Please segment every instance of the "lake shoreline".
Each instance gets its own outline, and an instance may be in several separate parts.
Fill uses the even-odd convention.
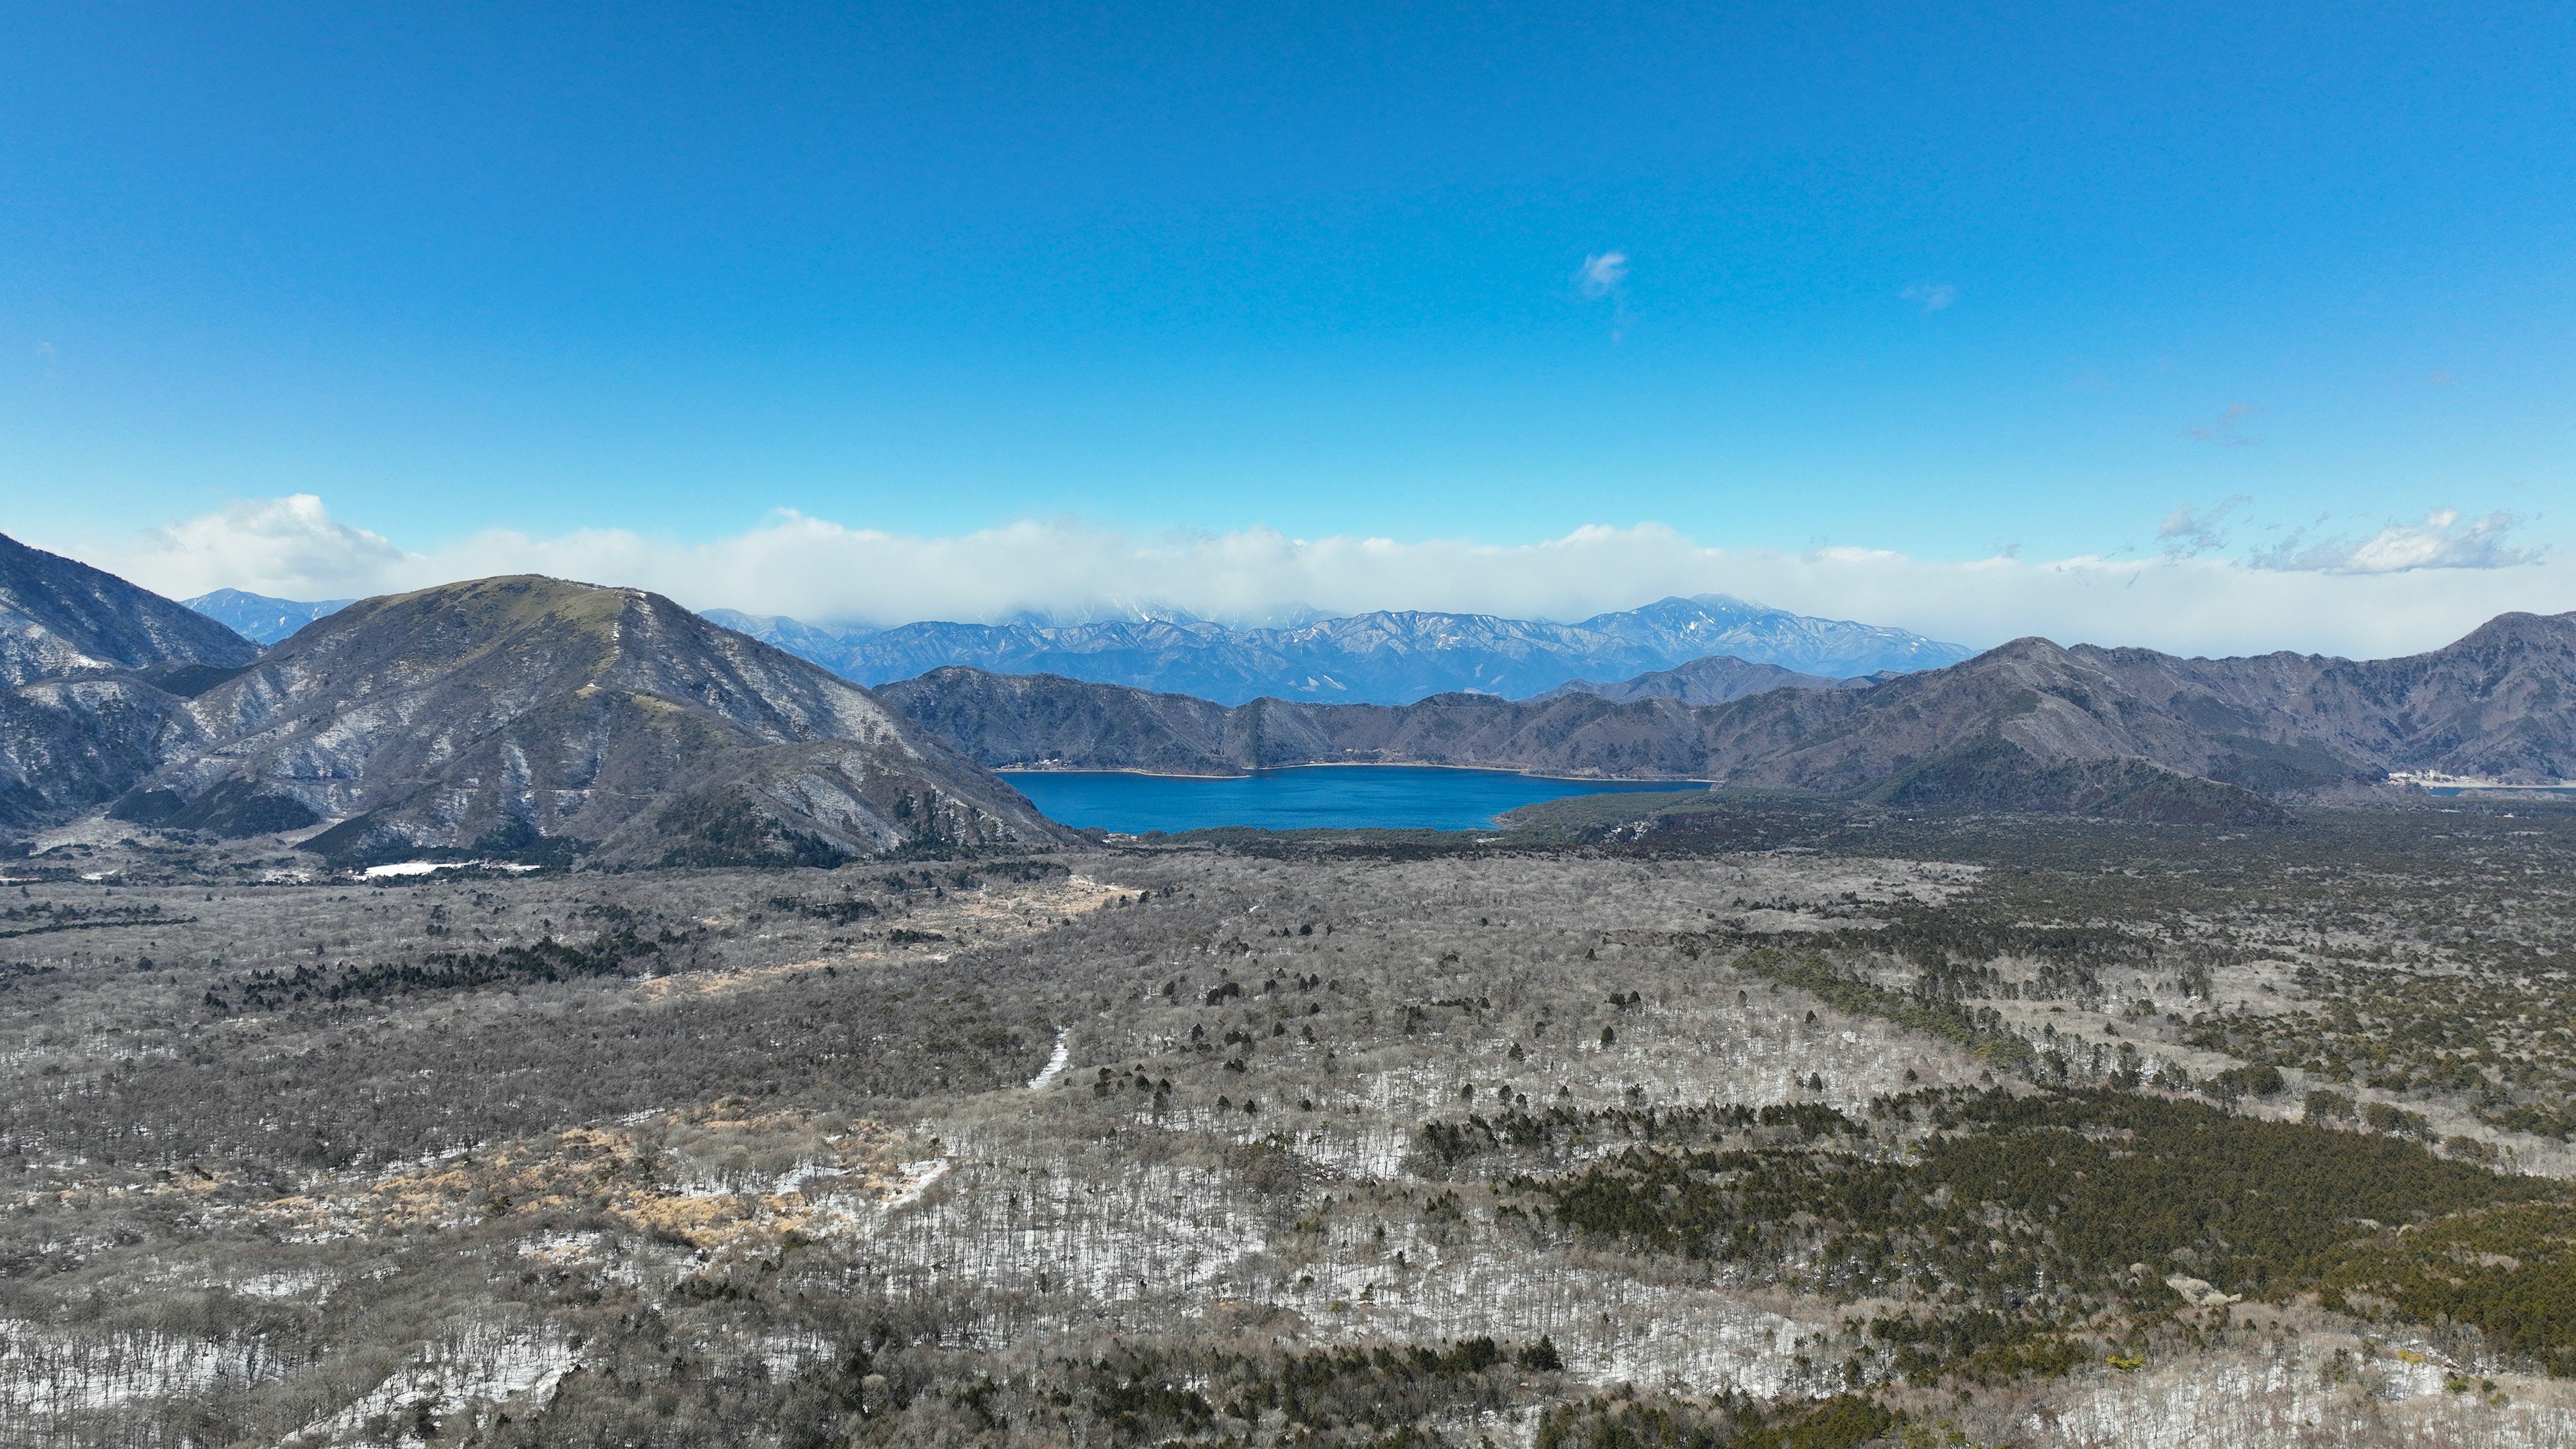
[[[1508,830],[1501,817],[1517,809],[1555,799],[1586,795],[1702,793],[1702,782],[1569,777],[1506,770],[1375,762],[1304,765],[1222,776],[1115,770],[1022,770],[1008,776],[1043,814],[1078,829],[1102,829],[1121,834],[1178,833],[1211,828]]]
[[[1103,767],[1054,767],[1043,765],[1014,765],[990,767],[994,774],[1005,776],[1117,775],[1161,779],[1219,782],[1245,780],[1297,770],[1320,769],[1381,769],[1448,770],[1573,783],[1635,785],[1670,785],[1677,789],[1696,787],[1715,789],[1717,781],[1694,777],[1569,776],[1491,766],[1384,760],[1376,761],[1314,761],[1268,767],[1229,774],[1212,774]]]

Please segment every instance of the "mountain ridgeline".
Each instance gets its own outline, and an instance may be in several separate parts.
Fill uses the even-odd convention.
[[[31,681],[195,666],[222,670],[247,664],[259,654],[258,645],[197,611],[140,588],[115,575],[0,535],[0,683],[20,686]]]
[[[1709,706],[1652,696],[1621,701],[1578,691],[1522,702],[1454,693],[1399,707],[1260,700],[1239,707],[1066,679],[942,669],[879,691],[885,701],[981,764],[1218,774],[1313,763],[1410,763],[1498,768],[1564,775],[1711,781],[1733,786],[1842,794],[1905,806],[2038,811],[2163,820],[2277,820],[2280,800],[2345,794],[2405,769],[2534,782],[2576,774],[2576,616],[2507,614],[2433,653],[2368,663],[2286,653],[2219,661],[2022,639],[1948,668],[1905,674],[1862,688],[1779,687]]]
[[[1829,680],[1938,667],[1967,657],[1969,650],[1887,627],[1813,618],[1709,593],[1563,624],[1472,614],[1390,611],[1316,620],[1288,628],[1239,629],[1183,616],[1046,624],[913,623],[885,630],[837,629],[716,609],[708,616],[872,687],[956,664],[1002,674],[1048,674],[1239,704],[1266,697],[1333,703],[1404,704],[1442,693],[1467,691],[1521,699],[1584,679],[1622,680],[1717,655]]]
[[[1670,699],[1688,705],[1719,704],[1777,688],[1863,688],[1893,676],[1898,670],[1851,678],[1826,677],[1722,655],[1692,660],[1678,666],[1608,683],[1577,679],[1533,697],[1541,701],[1570,694],[1589,694],[1618,703],[1653,698]]]
[[[117,821],[234,836],[300,831],[305,847],[347,862],[441,851],[624,865],[833,861],[900,850],[1055,844],[1071,839],[1009,786],[827,670],[710,623],[659,595],[531,577],[489,579],[363,601],[314,618],[269,651],[199,613],[96,570],[0,539],[0,636],[13,684],[0,698],[0,827],[25,833],[105,806]]]

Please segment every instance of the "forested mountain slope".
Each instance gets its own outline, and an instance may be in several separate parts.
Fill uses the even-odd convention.
[[[1865,689],[1776,689],[1710,707],[1570,694],[1525,702],[1452,694],[1401,707],[1329,706],[1266,699],[1236,709],[1066,680],[1003,681],[971,670],[945,670],[886,689],[886,700],[982,763],[1222,772],[1301,763],[1359,761],[1475,765],[1563,774],[1710,780],[1751,787],[1862,793],[1899,803],[2204,819],[2268,813],[2260,798],[2328,791],[2406,768],[2554,780],[2576,772],[2571,701],[2576,701],[2576,616],[2504,615],[2442,651],[2370,663],[2290,655],[2213,661],[2023,638],[1960,665],[1898,677]]]
[[[2198,689],[2249,719],[2284,716],[2298,732],[2345,756],[2387,767],[2527,781],[2576,778],[2576,612],[2552,616],[2508,612],[2447,647],[2419,655],[2363,662],[2283,654],[2224,660],[2179,660],[2138,650],[2105,651],[2120,667],[2172,678],[2178,690]]]
[[[1847,680],[1806,673],[1723,655],[1694,659],[1670,669],[1655,671],[1616,681],[1573,680],[1533,697],[1542,701],[1573,693],[1590,694],[1616,703],[1651,698],[1671,699],[1686,705],[1713,705],[1778,688],[1865,688],[1880,680],[1870,675]]]
[[[115,799],[169,756],[202,739],[181,699],[133,674],[40,680],[0,692],[0,832],[50,824]]]
[[[165,764],[116,806],[123,818],[243,834],[341,821],[314,845],[341,855],[430,847],[587,850],[604,862],[856,855],[920,841],[1056,840],[1064,836],[1007,786],[927,737],[855,686],[803,661],[711,624],[657,595],[525,576],[483,580],[359,602],[308,627],[237,676],[190,701],[186,711],[204,743]]]

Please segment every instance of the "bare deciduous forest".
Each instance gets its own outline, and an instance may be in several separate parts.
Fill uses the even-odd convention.
[[[1211,836],[1120,849],[772,870],[322,872],[309,858],[116,825],[0,870],[0,1441],[28,1446],[1202,1444],[1623,1446],[2561,1444],[2576,1436],[2575,811],[2522,806],[2315,815],[2279,828],[2116,825],[2009,817],[1931,820],[1714,799],[1636,819],[1638,798],[1574,803],[1509,835]]]

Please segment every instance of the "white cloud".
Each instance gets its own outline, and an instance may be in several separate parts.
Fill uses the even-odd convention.
[[[1575,274],[1575,283],[1584,296],[1596,298],[1611,294],[1624,282],[1629,266],[1629,258],[1625,253],[1615,250],[1587,256]]]
[[[2419,525],[2392,523],[2367,540],[2333,539],[2312,541],[2299,533],[2255,557],[2260,568],[2352,575],[2382,575],[2424,570],[2488,570],[2513,568],[2538,562],[2541,550],[2508,546],[2505,539],[2515,520],[2501,511],[2464,523],[2457,510],[2435,510]]]
[[[302,599],[356,596],[379,591],[385,580],[422,561],[381,536],[332,519],[319,496],[300,493],[286,497],[236,502],[217,512],[146,533],[127,563],[166,595],[190,597],[222,587]]]
[[[1952,283],[1926,282],[1907,287],[1901,294],[1904,299],[1918,303],[1923,312],[1930,313],[1946,309],[1956,302],[1958,290]]]
[[[2230,404],[2216,421],[2208,425],[2184,429],[2181,434],[2184,438],[2231,447],[2251,446],[2259,440],[2244,435],[2241,431],[2242,422],[2258,414],[2257,409],[2242,401]]]
[[[1806,613],[1892,625],[1979,647],[2027,634],[2211,655],[2289,649],[2372,657],[2435,648],[2500,612],[2576,610],[2576,572],[2545,556],[2503,548],[2499,520],[2429,522],[2351,547],[2342,566],[2260,565],[2215,558],[1928,561],[1890,550],[1834,548],[1801,552],[1706,547],[1662,525],[1593,525],[1532,545],[1337,536],[1304,541],[1264,528],[1143,538],[1074,522],[1028,522],[946,538],[902,535],[783,512],[741,535],[684,545],[605,528],[540,539],[497,530],[424,554],[332,519],[317,499],[302,497],[244,503],[84,557],[178,597],[225,585],[304,599],[385,591],[520,571],[654,589],[688,604],[825,621],[992,620],[1023,611],[1079,612],[1104,600],[1153,598],[1217,620],[1261,620],[1297,603],[1336,613],[1411,607],[1570,620],[1671,595],[1719,591]]]

